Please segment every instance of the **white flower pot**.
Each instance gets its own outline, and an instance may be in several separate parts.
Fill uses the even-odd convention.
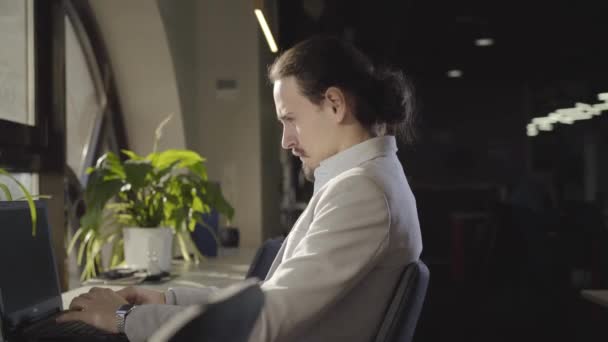
[[[156,263],[161,271],[170,271],[171,267],[173,240],[173,233],[172,229],[163,227],[155,228],[140,228],[130,227],[123,229],[124,251],[127,266],[133,269],[148,269],[149,267],[151,272],[156,271],[156,266],[149,263]]]

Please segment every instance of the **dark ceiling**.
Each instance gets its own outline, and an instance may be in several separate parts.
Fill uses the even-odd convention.
[[[317,33],[341,34],[351,39],[376,62],[400,67],[413,80],[419,102],[419,140],[412,153],[403,156],[410,174],[422,182],[432,183],[483,182],[504,182],[524,169],[534,144],[550,138],[537,153],[544,155],[566,150],[573,145],[571,137],[584,133],[587,126],[601,126],[608,137],[608,114],[590,123],[581,123],[572,128],[561,128],[533,139],[526,137],[525,128],[531,117],[543,116],[559,108],[573,107],[576,102],[598,103],[597,94],[608,90],[608,0],[596,1],[585,0],[495,1],[464,0],[456,1],[404,0],[365,1],[361,0],[280,0],[279,5],[279,45],[284,50],[303,39]],[[475,46],[477,38],[492,38],[495,45],[484,47]],[[462,71],[462,78],[448,78],[447,72],[456,69]]]
[[[368,1],[362,0],[284,0],[279,3],[280,23],[280,42],[282,47],[288,47],[314,33],[350,33],[355,42],[378,62],[385,62],[403,67],[407,72],[425,78],[444,78],[449,69],[461,69],[466,78],[481,79],[607,79],[608,49],[608,1],[568,1],[564,0],[496,1],[463,0],[457,1],[401,0]],[[476,47],[474,41],[478,38],[493,38],[496,44],[489,47]]]

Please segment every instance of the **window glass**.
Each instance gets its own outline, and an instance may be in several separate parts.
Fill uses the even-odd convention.
[[[35,122],[34,109],[34,64],[33,33],[33,9],[31,0],[0,0],[0,119],[33,126]]]
[[[86,165],[87,155],[92,146],[95,138],[94,134],[97,117],[101,114],[102,108],[88,63],[80,42],[68,17],[66,17],[66,23],[65,27],[66,37],[65,43],[66,49],[66,115],[67,163],[81,181],[88,165]]]

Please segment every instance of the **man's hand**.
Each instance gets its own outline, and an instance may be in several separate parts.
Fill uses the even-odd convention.
[[[137,305],[148,304],[166,304],[164,293],[158,291],[135,287],[130,286],[115,292],[131,304]]]
[[[69,307],[70,311],[63,314],[57,318],[57,322],[81,321],[102,330],[112,333],[118,333],[116,316],[116,312],[123,304],[128,304],[126,300],[115,292],[109,289],[93,287],[90,291],[75,298],[71,303]]]

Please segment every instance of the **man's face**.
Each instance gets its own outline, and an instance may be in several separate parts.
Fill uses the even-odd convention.
[[[301,160],[305,176],[309,180],[314,180],[314,170],[319,166],[320,162],[334,154],[336,150],[333,146],[333,139],[335,135],[335,121],[332,117],[331,109],[324,99],[320,105],[315,105],[300,93],[295,77],[286,77],[275,82],[273,93],[278,118],[282,125],[282,148],[291,150],[293,154]]]

